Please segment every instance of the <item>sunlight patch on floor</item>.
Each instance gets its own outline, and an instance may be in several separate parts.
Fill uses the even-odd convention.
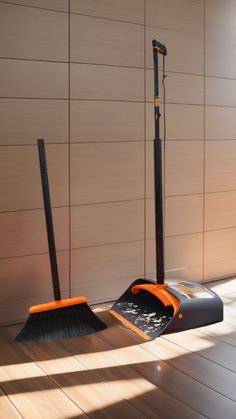
[[[110,391],[106,394],[104,391],[104,387],[101,386],[101,383],[78,384],[78,386],[69,386],[65,388],[68,395],[70,391],[75,392],[73,391],[79,392],[81,399],[83,399],[85,403],[88,402],[88,406],[86,406],[86,410],[88,413],[93,410],[91,409],[93,401],[91,401],[91,394],[94,394],[94,401],[97,408],[101,409],[124,400],[124,398],[129,399],[139,396],[146,393],[146,392],[156,390],[156,386],[152,384],[146,380],[140,377],[141,378],[129,378],[120,380],[104,381],[103,380],[103,384],[108,384]]]

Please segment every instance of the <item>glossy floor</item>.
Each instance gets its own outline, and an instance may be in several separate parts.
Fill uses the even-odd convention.
[[[123,416],[127,419],[151,418],[170,419],[174,418],[187,419],[213,418],[218,419],[233,419],[236,414],[236,278],[210,284],[211,288],[221,296],[224,302],[224,322],[206,327],[170,335],[145,343],[132,332],[125,328],[108,314],[108,305],[97,306],[95,311],[111,327],[95,335],[56,342],[40,343],[14,343],[13,338],[21,326],[2,327],[0,336],[0,418],[8,419],[13,418],[46,419],[104,418],[119,419]]]

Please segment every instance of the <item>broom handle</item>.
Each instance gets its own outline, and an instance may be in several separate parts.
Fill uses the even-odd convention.
[[[48,245],[49,251],[52,280],[54,296],[55,301],[61,300],[61,296],[59,279],[57,261],[55,242],[53,223],[51,203],[49,187],[47,168],[46,156],[45,152],[44,139],[37,139],[40,168],[40,171],[42,187],[43,195],[44,209],[46,222]]]
[[[163,201],[162,178],[162,152],[160,136],[160,123],[159,125],[160,114],[159,110],[160,106],[159,94],[158,81],[158,53],[165,55],[167,55],[166,47],[155,40],[152,41],[153,49],[154,73],[154,113],[155,127],[154,150],[154,187],[155,209],[155,222],[156,244],[156,280],[157,284],[164,284],[165,279],[164,262],[164,257],[163,216]]]

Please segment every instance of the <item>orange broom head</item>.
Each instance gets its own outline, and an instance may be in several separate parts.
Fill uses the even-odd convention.
[[[65,339],[73,337],[89,335],[107,328],[103,321],[99,319],[89,306],[85,297],[76,297],[54,301],[30,307],[29,310],[30,314],[27,321],[20,332],[15,339],[17,341],[41,341],[48,340]]]
[[[32,306],[29,309],[29,313],[32,314],[48,311],[67,307],[75,305],[83,304],[87,302],[87,298],[85,297],[73,297],[75,298],[61,299],[63,300],[54,301],[38,305]]]

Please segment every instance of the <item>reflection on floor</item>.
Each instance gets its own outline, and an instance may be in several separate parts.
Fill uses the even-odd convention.
[[[1,329],[0,342],[0,418],[8,419],[13,418],[47,419],[102,418],[121,419],[123,414],[126,419],[153,418],[185,419],[199,418],[232,419],[236,414],[236,278],[213,283],[210,285],[224,300],[224,322],[206,327],[166,336],[151,342],[145,342],[109,315],[107,305],[96,307],[96,313],[111,327],[92,336],[71,339],[66,341],[42,343],[15,343],[12,339],[21,326],[13,326]]]

